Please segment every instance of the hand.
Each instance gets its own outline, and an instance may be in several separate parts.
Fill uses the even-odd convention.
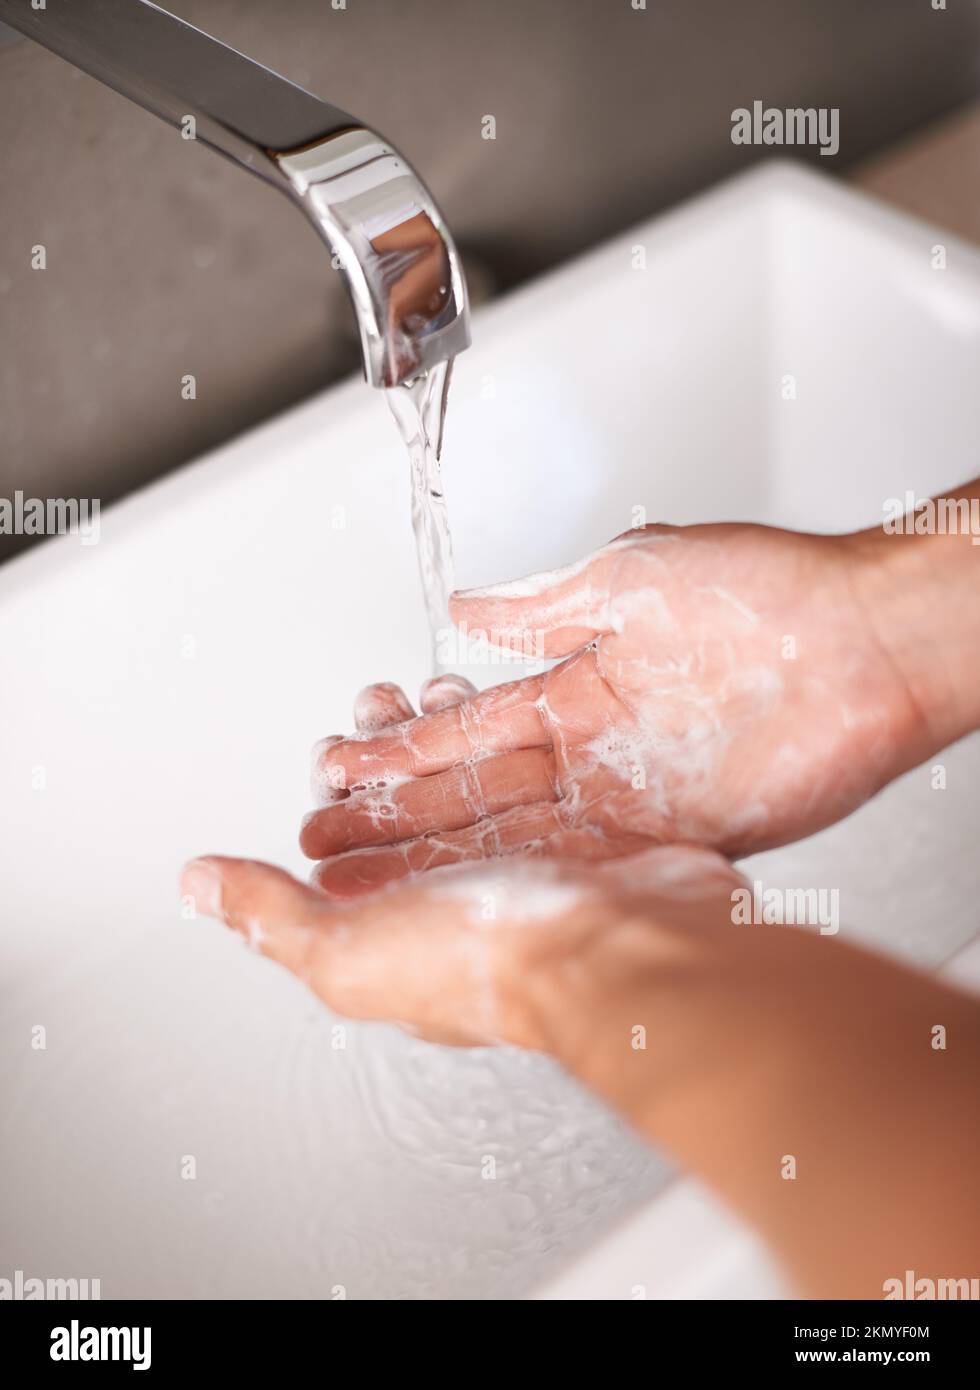
[[[888,1280],[910,1270],[931,1279],[972,1274],[980,1224],[976,1209],[975,1157],[980,1136],[974,1094],[980,1051],[980,1014],[975,999],[833,938],[789,927],[733,925],[731,892],[743,882],[722,856],[676,845],[592,867],[516,857],[487,866],[459,866],[340,905],[267,864],[211,858],[189,864],[181,887],[202,914],[219,917],[303,980],[331,1007],[352,1017],[395,1020],[432,1041],[460,1044],[507,1042],[547,1051],[689,1170],[703,1178],[766,1238],[803,1291],[810,1296],[880,1298]],[[935,1050],[938,1024],[948,1033],[949,1048]]]
[[[634,928],[638,913],[651,934],[659,922],[666,936],[693,927],[706,915],[730,914],[731,890],[743,881],[721,857],[696,848],[674,847],[595,868],[514,858],[492,866],[462,866],[346,904],[336,904],[275,866],[215,856],[194,861],[185,869],[181,890],[202,915],[221,918],[261,951],[300,977],[330,1008],[349,1017],[395,1021],[431,1041],[461,1045],[506,1043],[554,1052],[553,1020],[573,1003],[565,978],[587,970],[596,951],[608,956],[618,927]]]
[[[517,852],[595,860],[630,854],[652,844],[688,841],[738,856],[805,836],[849,813],[895,775],[926,755],[927,736],[920,707],[869,618],[856,577],[864,562],[849,538],[810,536],[746,525],[653,526],[618,539],[583,562],[551,575],[453,597],[454,621],[497,634],[499,643],[566,659],[547,673],[471,695],[460,687],[417,719],[398,687],[370,687],[364,702],[372,708],[374,691],[388,692],[356,738],[327,740],[317,751],[313,778],[324,806],[306,819],[300,840],[305,853],[321,862],[313,878],[325,892],[344,898],[429,867]]]

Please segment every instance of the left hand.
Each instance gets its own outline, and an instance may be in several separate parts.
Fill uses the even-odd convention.
[[[574,1008],[574,978],[592,978],[596,953],[616,961],[615,926],[631,924],[655,949],[659,933],[685,932],[707,917],[729,919],[731,890],[743,881],[721,856],[696,848],[670,847],[595,868],[515,857],[493,865],[458,866],[339,905],[277,867],[251,861],[213,856],[193,861],[185,868],[181,889],[201,915],[219,918],[301,979],[332,1009],[351,1018],[395,1021],[430,1041],[458,1045],[508,1044],[553,1052],[554,1019]]]
[[[708,1184],[765,1238],[807,1296],[880,1298],[889,1278],[911,1268],[932,1279],[972,1271],[980,1228],[976,1200],[976,1154],[980,1136],[974,1088],[980,1053],[980,1015],[975,998],[830,937],[792,927],[734,925],[731,893],[743,883],[725,859],[709,850],[672,845],[594,866],[516,856],[490,864],[445,868],[342,905],[270,865],[210,857],[187,866],[182,887],[200,913],[221,918],[309,985],[332,1008],[351,1017],[394,1021],[431,1041],[461,1045],[508,1043],[547,1052],[645,1136]],[[799,1160],[799,1181],[783,1182],[786,1153]],[[949,1049],[933,1049],[936,1022],[948,1029]]]

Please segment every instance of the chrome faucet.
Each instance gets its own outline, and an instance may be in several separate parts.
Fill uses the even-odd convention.
[[[431,194],[406,160],[383,138],[353,118],[146,0],[0,0],[0,20],[52,51],[287,194],[306,214],[345,274],[359,329],[365,373],[371,385],[390,387],[411,380],[438,363],[450,360],[469,345],[469,319],[464,277],[456,248]]]

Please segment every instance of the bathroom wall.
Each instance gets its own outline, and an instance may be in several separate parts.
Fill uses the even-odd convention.
[[[980,91],[980,3],[950,0],[945,11],[924,0],[656,0],[543,0],[359,0],[290,0],[168,0],[173,11],[375,125],[397,142],[424,173],[457,235],[479,294],[504,289],[769,152],[732,146],[730,111],[758,99],[772,105],[839,106],[841,153],[814,162],[838,172]],[[353,325],[342,287],[316,237],[284,199],[33,44],[22,40],[0,51],[0,496],[99,497],[106,503],[358,367]],[[197,400],[182,400],[179,379],[188,372],[197,377]],[[29,541],[0,536],[0,560]],[[47,269],[31,269],[31,247],[45,245]],[[482,139],[482,117],[496,117],[496,140]]]

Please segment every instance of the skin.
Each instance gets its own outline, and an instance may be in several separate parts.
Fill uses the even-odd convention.
[[[397,1020],[431,1041],[454,1045],[505,1043],[548,1052],[686,1168],[706,1180],[763,1235],[801,1293],[819,1297],[882,1297],[884,1281],[914,1268],[918,1277],[974,1276],[980,1237],[975,1171],[980,1132],[974,1082],[980,1062],[980,1012],[974,999],[839,941],[789,927],[732,925],[732,893],[742,882],[725,858],[700,848],[671,846],[594,866],[513,856],[492,866],[462,865],[341,904],[271,866],[216,857],[189,865],[182,885],[202,913],[220,918],[305,982],[331,1009],[352,1018]],[[528,914],[524,906],[558,890],[564,894],[560,911]],[[948,1030],[947,1050],[931,1047],[936,1023]],[[782,1176],[788,1154],[798,1165],[793,1181]],[[637,1026],[645,1030],[643,1049],[634,1047]]]
[[[542,628],[548,654],[568,658],[543,676],[477,695],[456,677],[426,686],[418,719],[397,686],[370,687],[357,701],[358,737],[323,741],[313,772],[321,806],[303,827],[303,848],[319,861],[311,887],[266,864],[212,857],[188,865],[182,890],[306,981],[331,1008],[353,1017],[395,1020],[437,1042],[467,1045],[503,1042],[548,1052],[721,1195],[763,1234],[804,1294],[881,1298],[883,1282],[913,1268],[919,1278],[975,1277],[980,1234],[974,1167],[980,1132],[974,1080],[980,1060],[980,1007],[968,995],[839,941],[795,928],[734,926],[731,895],[742,883],[726,856],[784,843],[845,815],[889,780],[980,724],[980,553],[967,536],[801,536],[749,526],[647,528],[607,547],[539,593],[456,596],[454,618],[512,633]],[[596,756],[596,739],[630,749],[618,763]],[[933,1047],[935,1025],[946,1028],[947,1047]],[[782,1176],[787,1154],[798,1163],[794,1180]],[[785,656],[785,636],[796,638],[796,658]],[[645,1048],[632,1046],[637,1025],[645,1029]]]
[[[977,640],[975,577],[980,554],[967,537],[888,536],[879,531],[844,537],[806,536],[752,525],[648,528],[619,539],[529,598],[479,594],[453,596],[452,617],[515,644],[541,633],[546,656],[569,656],[546,673],[381,726],[359,723],[358,737],[327,739],[315,754],[314,787],[323,805],[304,822],[300,846],[319,863],[315,882],[331,896],[348,897],[431,867],[518,852],[594,861],[632,853],[654,844],[692,841],[737,857],[796,840],[844,817],[892,779],[980,724]],[[604,747],[624,750],[618,758],[603,757]]]

